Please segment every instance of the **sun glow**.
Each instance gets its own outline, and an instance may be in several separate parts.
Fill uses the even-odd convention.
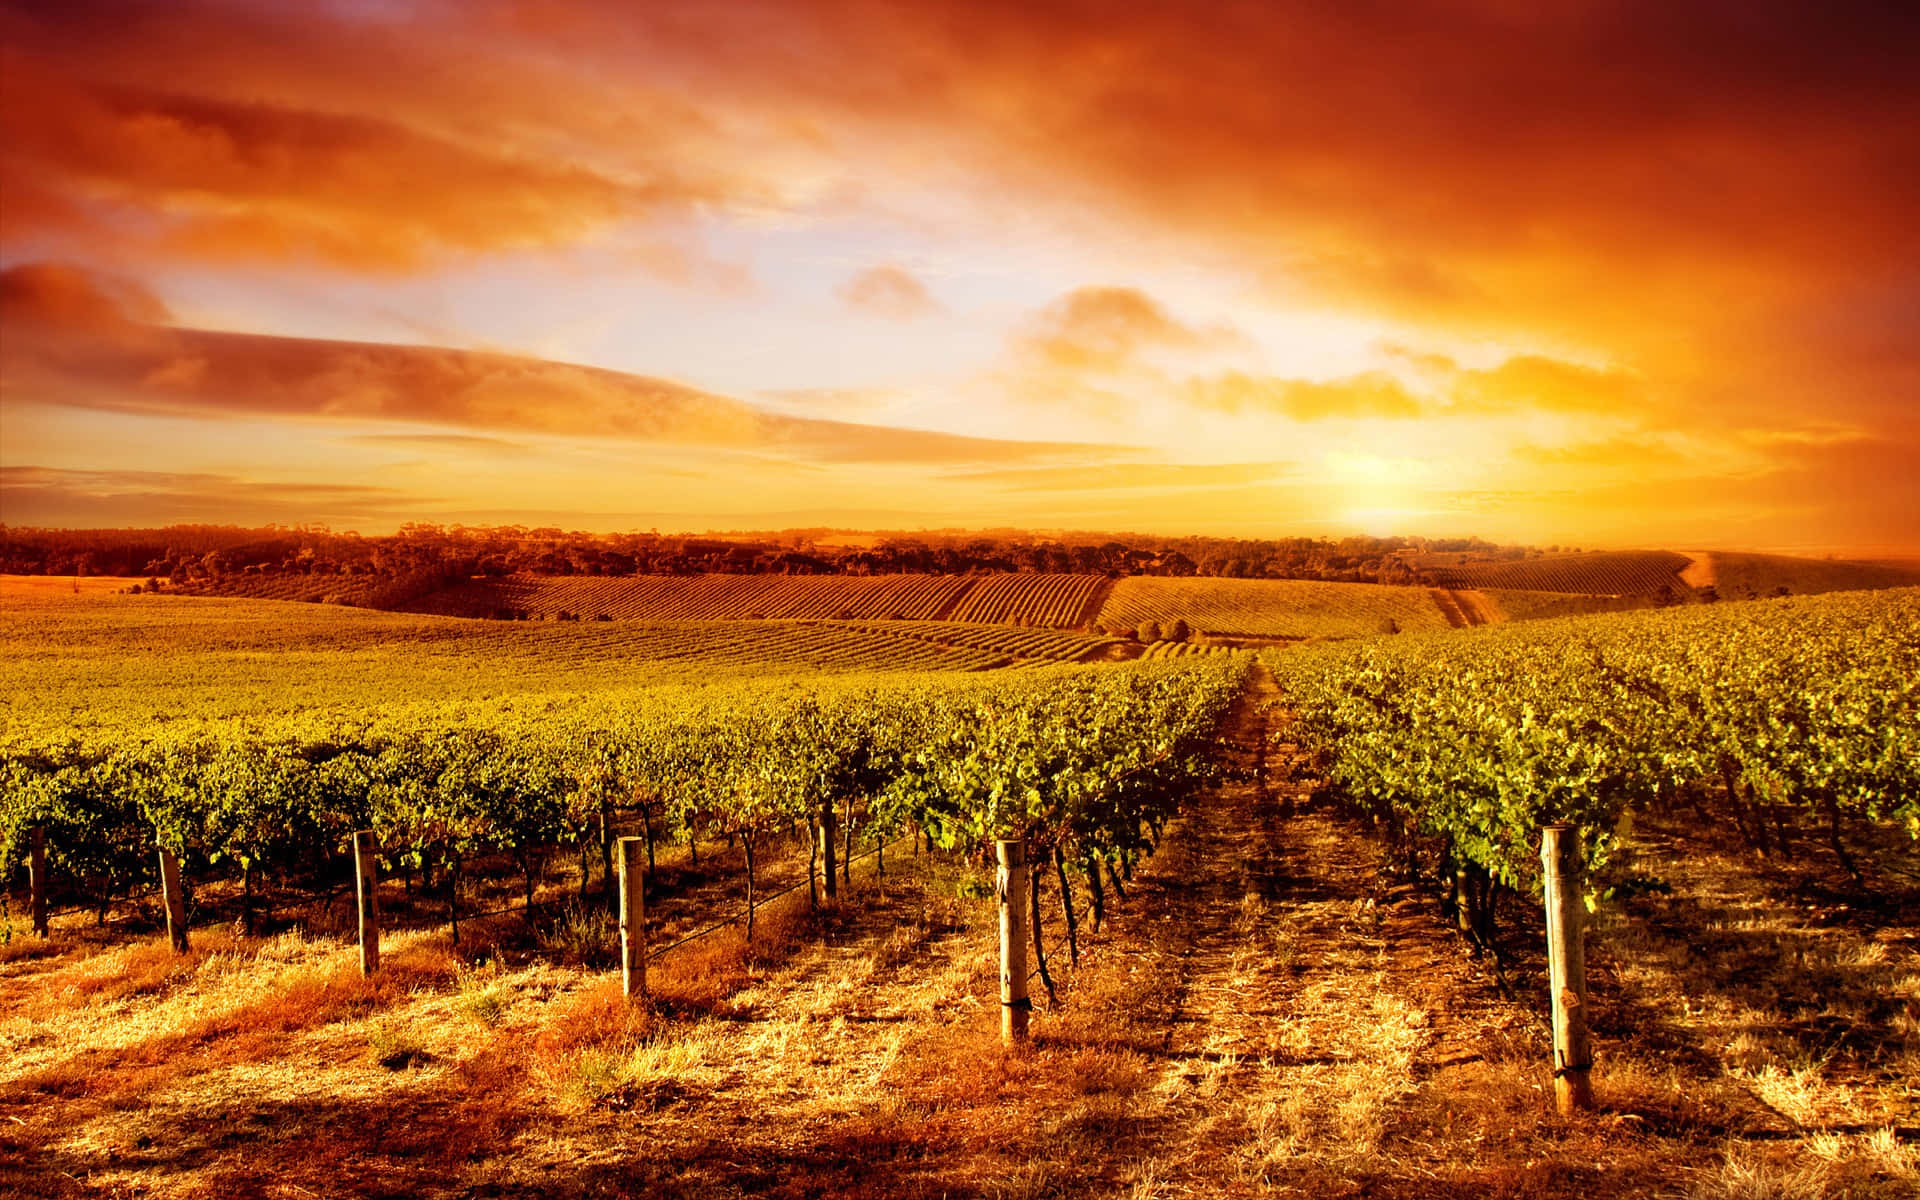
[[[1877,16],[1779,13],[1728,29],[1708,4],[1675,8],[1672,35],[1626,46],[1584,5],[1517,22],[1433,9],[1398,14],[1391,42],[1353,6],[1237,6],[1195,22],[1146,4],[1085,17],[1036,5],[608,4],[579,0],[562,22],[499,19],[528,5],[129,5],[115,22],[81,4],[3,18],[7,87],[0,90],[1,504],[9,524],[110,525],[156,519],[323,522],[372,531],[414,521],[541,520],[572,527],[1026,526],[1250,533],[1235,514],[1258,511],[1267,532],[1407,521],[1396,533],[1641,544],[1675,538],[1733,547],[1907,547],[1920,540],[1911,284],[1912,72],[1858,69],[1863,45],[1903,68],[1910,29]],[[1622,52],[1649,102],[1625,107],[1593,62],[1595,42]],[[1776,45],[1801,46],[1794,88],[1779,88]],[[1298,84],[1278,107],[1265,86],[1276,68]],[[1552,138],[1529,103],[1551,81]]]

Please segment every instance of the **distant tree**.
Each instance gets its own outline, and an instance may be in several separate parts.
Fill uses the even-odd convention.
[[[1386,635],[1397,634],[1402,631],[1396,620],[1390,617],[1382,617],[1378,624],[1378,632]]]
[[[1140,624],[1137,629],[1136,635],[1138,640],[1143,643],[1154,643],[1162,640],[1163,636],[1161,628],[1157,622],[1149,620]]]
[[[1187,621],[1183,618],[1177,618],[1163,630],[1164,639],[1173,642],[1187,642],[1192,631]]]

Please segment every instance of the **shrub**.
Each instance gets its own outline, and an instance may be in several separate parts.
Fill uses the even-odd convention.
[[[1138,640],[1144,643],[1151,643],[1161,641],[1163,636],[1162,631],[1158,623],[1152,620],[1141,623],[1138,627],[1136,635]]]

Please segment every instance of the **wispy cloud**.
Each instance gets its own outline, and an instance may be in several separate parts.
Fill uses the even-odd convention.
[[[1069,492],[1115,492],[1234,488],[1280,480],[1297,473],[1295,464],[1282,462],[1207,464],[1145,462],[1001,469],[947,474],[949,480],[985,484],[1016,491]]]
[[[391,522],[397,513],[428,510],[440,501],[397,487],[317,481],[262,480],[221,474],[148,471],[58,469],[35,466],[0,466],[0,503],[14,524],[79,526],[158,525],[173,522]]]
[[[10,334],[0,346],[0,376],[9,400],[111,411],[237,417],[406,422],[501,431],[760,451],[818,463],[952,464],[1111,458],[1125,450],[1103,445],[998,439],[778,414],[673,381],[537,359],[444,348],[236,334],[144,324],[104,286],[90,286],[85,273],[32,266],[0,273],[0,298]],[[59,287],[37,285],[52,275]]]
[[[911,320],[937,314],[943,308],[917,276],[897,265],[885,264],[861,271],[843,284],[838,294],[848,309],[856,313],[894,320]]]

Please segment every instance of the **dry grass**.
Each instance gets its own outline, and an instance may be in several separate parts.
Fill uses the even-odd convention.
[[[1658,875],[1662,888],[1631,891],[1627,899],[1603,907],[1596,922],[1594,959],[1605,1032],[1665,1055],[1684,1070],[1689,1092],[1776,1134],[1913,1126],[1920,1117],[1920,1104],[1910,1081],[1920,1075],[1920,961],[1912,915],[1832,900],[1832,887],[1806,875],[1819,864],[1800,860],[1792,877],[1770,869],[1711,827],[1656,821],[1644,822],[1637,847],[1642,872]]]

